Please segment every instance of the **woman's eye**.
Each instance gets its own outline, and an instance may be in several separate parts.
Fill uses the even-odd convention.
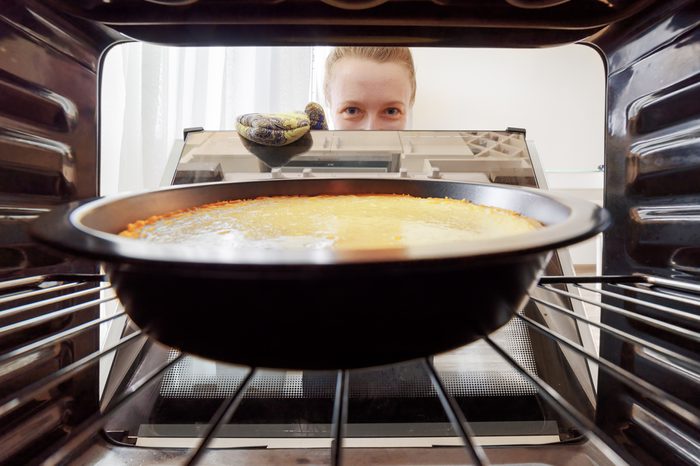
[[[386,114],[390,116],[399,116],[401,113],[400,109],[399,109],[395,107],[390,107],[392,108],[387,108],[385,111]]]
[[[360,109],[357,107],[348,107],[343,110],[343,113],[345,113],[348,115],[352,116],[359,115],[360,113]]]

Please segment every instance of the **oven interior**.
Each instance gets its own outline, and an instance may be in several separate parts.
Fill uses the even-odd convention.
[[[545,464],[697,464],[700,460],[698,401],[700,318],[699,206],[698,63],[700,9],[693,1],[349,1],[266,1],[8,0],[0,9],[0,277],[0,462],[11,464],[115,463],[156,464],[474,464],[532,463]],[[100,71],[106,51],[115,44],[132,40],[174,45],[296,45],[375,44],[420,47],[539,47],[585,43],[601,53],[606,66],[604,202],[615,222],[603,235],[602,274],[576,277],[567,250],[558,251],[525,308],[504,329],[456,351],[398,365],[349,371],[277,371],[219,364],[163,347],[129,322],[96,261],[64,255],[32,242],[26,225],[53,205],[100,195]],[[315,139],[311,149],[280,169],[237,145],[234,132],[188,129],[163,176],[167,184],[252,178],[336,176],[399,176],[487,181],[546,188],[538,156],[521,129],[371,133],[371,144],[363,134],[330,131]],[[586,309],[600,310],[600,321],[590,319]],[[593,343],[592,330],[600,333],[599,351]]]

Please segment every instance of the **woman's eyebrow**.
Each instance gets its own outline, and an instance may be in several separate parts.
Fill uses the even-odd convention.
[[[357,101],[351,100],[347,100],[349,101],[341,101],[340,107],[341,106],[361,106],[361,103]]]

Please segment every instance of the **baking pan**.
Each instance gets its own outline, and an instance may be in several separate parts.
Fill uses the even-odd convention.
[[[586,239],[603,230],[610,220],[605,210],[590,202],[553,195],[545,191],[500,185],[416,179],[278,179],[262,181],[187,185],[64,205],[39,218],[31,227],[32,236],[64,251],[100,259],[130,318],[158,341],[190,353],[227,362],[266,367],[302,369],[354,368],[386,364],[443,352],[466,344],[504,325],[526,302],[528,290],[535,284],[554,249]],[[398,249],[354,251],[310,250],[224,250],[203,245],[169,245],[125,238],[115,235],[135,220],[216,201],[280,195],[318,195],[323,194],[408,194],[421,197],[448,197],[511,210],[542,222],[544,229],[509,237]]]

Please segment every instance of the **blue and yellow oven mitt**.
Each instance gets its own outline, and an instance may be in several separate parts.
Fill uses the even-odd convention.
[[[291,113],[277,113],[271,114],[253,113],[241,115],[237,118],[236,129],[240,136],[250,141],[267,146],[283,146],[291,143],[299,139],[311,129],[328,129],[324,111],[319,104],[312,102],[306,106],[304,113],[295,112]]]

